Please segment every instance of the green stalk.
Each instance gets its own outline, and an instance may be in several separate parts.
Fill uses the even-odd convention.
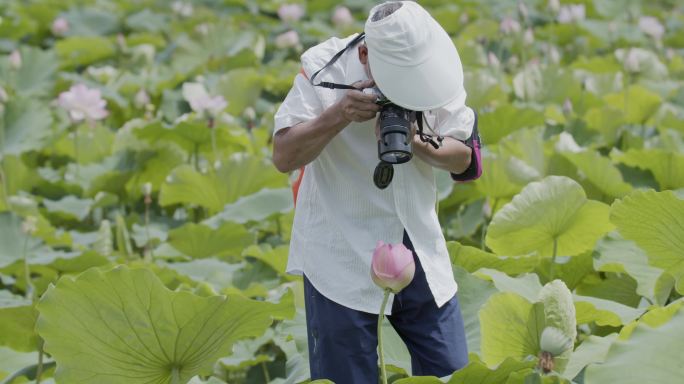
[[[25,298],[32,300],[33,296],[34,288],[31,282],[30,271],[27,254],[27,250],[29,235],[27,234],[24,241],[23,250],[24,272],[26,283],[26,287]]]
[[[3,199],[5,200],[5,204],[8,208],[8,210],[10,205],[9,201],[9,198],[8,193],[9,195],[7,184],[6,175],[4,172],[4,163],[2,159],[4,159],[2,155],[0,153],[0,183],[2,184],[3,192]]]
[[[179,369],[178,367],[174,365],[172,368],[171,377],[171,384],[181,384],[180,378],[180,374]]]
[[[555,266],[557,254],[557,246],[558,240],[557,242],[557,237],[554,237],[553,248],[553,252],[550,269],[550,281],[554,280],[555,274]]]
[[[73,146],[74,144],[74,153],[76,169],[76,179],[80,179],[80,170],[79,161],[78,140],[78,126],[75,126],[74,129]]]
[[[35,379],[36,383],[36,384],[40,384],[43,370],[43,364],[44,352],[43,345],[44,347],[44,342],[42,338],[39,338],[38,345],[39,356],[38,357],[38,362]]]
[[[391,291],[387,287],[384,291],[384,296],[380,311],[378,318],[377,332],[378,336],[378,344],[380,364],[382,381],[382,384],[387,384],[387,380],[386,367],[384,361],[384,356],[382,338],[382,325],[384,317],[384,313],[386,305],[388,301],[389,295]]]

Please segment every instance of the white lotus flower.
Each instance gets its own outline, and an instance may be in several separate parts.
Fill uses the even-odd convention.
[[[228,104],[222,95],[214,96],[210,96],[204,86],[199,83],[183,83],[183,96],[190,105],[193,111],[201,114],[206,112],[212,117],[216,116],[226,108]]]
[[[586,18],[586,12],[584,4],[571,4],[566,6],[561,6],[557,18],[559,23],[565,24],[582,21]]]
[[[57,17],[53,22],[51,26],[51,32],[56,36],[62,36],[69,32],[70,26],[68,22],[65,18],[61,17]]]
[[[525,32],[523,38],[524,43],[528,45],[530,45],[534,43],[535,39],[533,30],[531,28],[527,28]]]
[[[353,16],[348,8],[343,6],[339,6],[335,8],[332,18],[332,22],[338,27],[342,27],[350,25],[354,22]]]
[[[506,16],[501,20],[500,25],[500,30],[503,34],[507,35],[520,32],[521,27],[518,21],[510,16]]]
[[[58,105],[68,111],[71,119],[77,122],[85,120],[92,121],[101,120],[108,116],[108,111],[105,109],[106,105],[106,100],[102,99],[100,90],[96,89],[90,89],[86,86],[82,84],[78,84],[73,86],[67,91],[61,93],[57,101]]]
[[[22,58],[21,53],[17,50],[13,50],[9,56],[9,59],[10,67],[14,69],[20,69],[22,65]]]
[[[657,18],[650,16],[641,16],[638,25],[641,31],[657,40],[660,40],[665,32],[665,27],[661,24]]]
[[[495,69],[500,68],[501,64],[500,65],[500,61],[498,58],[493,52],[489,52],[487,56],[488,65]]]
[[[540,340],[540,347],[542,351],[548,352],[555,357],[572,348],[574,342],[559,329],[554,327],[546,327],[543,331]]]
[[[304,15],[304,8],[299,4],[284,4],[280,6],[277,13],[280,19],[285,22],[290,23],[295,22],[301,19]]]
[[[299,36],[297,32],[293,30],[286,32],[281,34],[276,37],[275,42],[276,46],[281,49],[289,48],[297,46],[299,43]]]

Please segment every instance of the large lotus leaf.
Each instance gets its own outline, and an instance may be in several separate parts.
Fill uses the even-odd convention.
[[[566,177],[550,176],[541,181],[530,183],[508,204],[496,213],[488,229],[486,243],[496,254],[521,255],[537,251],[542,256],[562,255],[573,256],[593,248],[597,240],[613,228],[608,219],[609,207],[605,204],[587,199],[584,191],[578,183]]]
[[[674,277],[677,282],[675,287],[680,293],[684,293],[684,255],[682,251],[684,247],[684,201],[671,191],[657,192],[650,190],[636,192],[613,204],[611,211],[611,221],[616,224],[620,233],[627,239],[632,240],[640,247],[646,251],[651,265],[664,269]]]
[[[646,383],[679,383],[684,375],[684,353],[681,353],[681,347],[684,342],[684,309],[680,309],[669,322],[654,328],[644,324],[638,325],[628,340],[618,340],[613,343],[603,363],[589,365],[585,371],[584,384],[608,383],[637,384]]]
[[[254,243],[255,239],[254,234],[250,233],[244,226],[236,223],[226,222],[216,229],[200,224],[188,223],[183,226],[170,231],[168,235],[168,243],[179,251],[194,258],[204,258],[216,256],[229,255],[234,256],[242,254],[243,249]]]
[[[540,259],[538,255],[534,254],[516,257],[510,257],[498,256],[492,253],[487,252],[474,247],[463,245],[457,242],[448,242],[447,247],[453,264],[461,267],[472,273],[481,268],[489,268],[498,270],[510,275],[516,275],[534,270],[537,265],[539,265]]]
[[[21,229],[21,219],[10,212],[0,212],[0,268],[7,266],[23,258],[25,252],[29,262],[33,256],[39,252],[45,250],[40,245],[40,241],[23,233]]]
[[[500,153],[508,158],[507,168],[510,174],[516,179],[522,182],[527,182],[533,180],[538,180],[546,174],[547,162],[544,151],[544,145],[545,141],[543,128],[539,127],[535,128],[527,128],[518,130],[512,133],[499,143]],[[522,172],[531,176],[517,176]]]
[[[242,197],[233,203],[227,204],[221,212],[204,221],[203,223],[213,228],[219,227],[222,223],[228,221],[243,224],[249,221],[261,221],[275,214],[288,212],[294,208],[294,205],[291,190],[287,188],[271,189],[267,188],[248,196]]]
[[[82,220],[87,216],[94,202],[92,199],[80,199],[72,195],[70,195],[62,198],[62,199],[55,201],[45,199],[43,202],[48,212],[65,219]]]
[[[509,158],[499,153],[495,153],[488,151],[483,151],[483,171],[482,175],[475,183],[478,190],[484,195],[494,200],[502,200],[506,201],[521,191],[524,184],[519,182],[509,171]],[[535,179],[533,175],[530,179]],[[526,182],[531,180],[524,180]]]
[[[637,284],[636,292],[639,294],[660,305],[664,305],[666,301],[669,297],[673,281],[669,274],[665,274],[663,269],[652,266],[648,264],[648,257],[644,251],[631,241],[623,239],[616,234],[611,234],[611,236],[602,239],[597,243],[596,250],[599,257],[593,260],[596,271],[622,273],[627,273],[636,280]]]
[[[626,165],[650,171],[657,181],[662,190],[684,188],[684,154],[658,149],[632,149],[624,153],[612,155],[615,160]]]
[[[479,313],[480,308],[485,304],[491,295],[498,292],[491,282],[473,276],[463,269],[457,266],[453,266],[454,273],[454,277],[458,284],[458,298],[462,313],[468,348],[469,353],[480,353],[481,343],[481,339]]]
[[[261,93],[262,88],[264,84],[264,75],[255,68],[240,68],[229,71],[222,75],[220,80],[217,85],[217,93],[224,96],[229,102],[227,109],[228,113],[240,116],[246,107],[254,105]]]
[[[102,60],[108,59],[115,55],[116,49],[112,40],[103,37],[95,36],[90,37],[84,36],[76,36],[56,41],[55,48],[60,61],[60,67],[65,70],[71,70],[81,66],[90,65]]]
[[[642,297],[636,292],[637,286],[637,282],[630,275],[623,273],[615,273],[607,272],[600,274],[593,274],[584,278],[581,284],[575,286],[575,292],[579,295],[595,297],[612,301],[632,307],[637,307],[641,301]]]
[[[597,151],[587,150],[579,152],[563,152],[562,155],[576,166],[579,172],[602,192],[611,197],[621,197],[631,192],[632,186],[624,182],[620,171],[614,166],[609,158],[600,155]]]
[[[28,352],[37,350],[38,346],[38,339],[34,329],[37,313],[31,301],[23,298],[15,296],[3,289],[0,293],[0,330],[0,345],[8,346],[15,350],[19,351]]]
[[[272,267],[277,272],[282,275],[286,275],[286,266],[287,264],[289,247],[285,246],[279,246],[275,248],[272,247],[268,244],[261,244],[259,245],[253,245],[244,250],[242,254],[243,257],[247,256],[255,258]]]
[[[38,352],[32,352],[28,353],[24,352],[19,352],[9,348],[0,346],[0,379],[5,379],[14,373],[28,366],[35,365],[38,361]],[[19,383],[19,380],[15,381]]]
[[[0,136],[0,154],[5,155],[19,155],[27,151],[41,149],[47,137],[51,135],[50,127],[52,123],[52,117],[49,108],[34,99],[14,99],[5,104],[4,119],[0,119],[0,130],[4,130]]]
[[[207,208],[213,213],[221,211],[226,204],[235,202],[241,197],[257,192],[264,188],[275,188],[287,186],[287,176],[278,172],[273,166],[256,157],[249,157],[240,160],[234,159],[225,163],[217,170],[203,174],[186,165],[180,166],[174,170],[167,182],[162,185],[160,195],[160,205],[164,206],[181,203],[196,204]]]
[[[554,260],[550,258],[543,258],[535,271],[542,282],[547,282],[556,279],[560,279],[566,284],[568,288],[572,290],[585,279],[588,275],[594,275],[593,258],[592,251],[588,251],[579,255],[570,257],[561,257]]]
[[[22,65],[12,77],[11,82],[14,86],[17,92],[24,96],[31,95],[38,95],[42,96],[48,94],[52,89],[54,85],[54,76],[57,69],[57,58],[53,51],[30,47],[23,45],[19,51],[22,58]]]
[[[608,105],[623,112],[627,123],[636,124],[643,124],[655,113],[662,103],[662,98],[657,94],[639,85],[634,85],[629,87],[626,91],[605,95],[604,99]]]
[[[645,310],[631,307],[612,301],[589,296],[584,296],[574,295],[574,299],[576,311],[576,316],[577,324],[584,324],[594,322],[599,325],[604,325],[616,327],[629,323],[641,315]]]
[[[617,337],[617,333],[615,333],[602,337],[591,335],[582,342],[572,353],[563,373],[567,378],[574,378],[588,365],[592,363],[600,363],[604,361],[612,343]]]
[[[480,311],[481,334],[482,340],[481,348],[483,361],[490,367],[496,366],[508,358],[513,358],[521,360],[525,359],[529,356],[537,356],[540,351],[539,343],[541,334],[545,326],[544,306],[540,303],[534,304],[521,296],[510,292],[493,294]]]
[[[233,285],[233,280],[235,275],[240,269],[244,267],[244,263],[236,263],[232,264],[219,260],[208,258],[210,259],[201,259],[184,262],[169,263],[167,267],[181,274],[190,278],[194,281],[211,284],[214,290],[218,292]]]
[[[119,21],[116,14],[108,10],[92,7],[75,7],[61,15],[69,22],[69,29],[66,35],[73,36],[102,36],[111,34],[116,32],[119,27]]]
[[[483,142],[489,145],[499,142],[502,138],[515,131],[522,128],[541,126],[544,124],[544,113],[530,108],[523,109],[515,107],[509,104],[505,104],[491,112],[479,114],[479,120],[480,132]]]
[[[496,288],[501,292],[512,292],[517,294],[532,302],[537,301],[542,286],[537,275],[533,273],[527,273],[516,277],[512,277],[500,271],[491,269],[484,268],[477,271],[475,275],[481,278],[491,280]]]
[[[38,305],[39,316],[36,328],[45,341],[45,350],[51,354],[57,362],[56,379],[61,382],[136,383],[184,383],[197,374],[211,374],[214,363],[221,357],[230,353],[232,346],[237,340],[262,334],[274,318],[291,317],[293,308],[290,302],[285,305],[254,301],[238,296],[199,297],[187,292],[173,292],[167,289],[153,273],[146,269],[131,269],[122,266],[106,272],[92,268],[75,279],[64,277],[46,292]]]
[[[82,124],[77,127],[78,135],[74,139],[73,132],[63,135],[54,145],[55,152],[58,154],[68,156],[78,160],[78,163],[84,164],[103,161],[112,154],[112,146],[115,136],[113,132],[103,124],[96,124],[93,128],[87,124]],[[123,154],[118,156],[122,158]]]
[[[670,321],[675,314],[684,306],[684,299],[680,298],[664,307],[654,307],[636,320],[626,325],[621,329],[618,337],[622,340],[626,340],[630,338],[631,335],[638,325],[643,324],[653,327],[658,327]]]
[[[534,360],[523,360],[511,358],[507,358],[494,368],[490,368],[482,362],[477,355],[471,354],[469,357],[469,362],[467,366],[458,371],[453,374],[447,384],[471,384],[475,383],[482,384],[495,384],[508,383],[507,379],[515,372],[523,372],[527,373],[532,371],[536,364]]]
[[[230,129],[230,127],[217,122],[214,128],[210,128],[206,121],[200,120],[195,121],[183,121],[175,125],[166,128],[161,122],[156,122],[134,130],[134,134],[139,138],[151,143],[158,143],[169,142],[177,144],[188,153],[193,154],[196,152],[203,153],[214,154],[214,149],[224,151],[228,150],[237,151],[244,151],[248,144],[242,136],[234,134]],[[214,140],[212,143],[212,132],[214,136]]]
[[[605,146],[611,146],[616,142],[619,136],[620,128],[624,123],[624,115],[622,111],[608,106],[596,107],[590,109],[585,113],[584,118],[589,129],[600,132]]]
[[[26,192],[30,192],[34,186],[38,184],[40,180],[40,177],[34,168],[29,166],[18,156],[11,155],[9,156],[5,156],[0,161],[0,168],[1,166],[5,177],[5,184],[9,196],[20,194],[21,191]],[[0,188],[0,193],[3,193],[4,188]]]

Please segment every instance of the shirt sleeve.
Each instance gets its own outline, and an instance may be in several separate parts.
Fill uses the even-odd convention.
[[[452,103],[434,111],[438,134],[442,136],[454,138],[461,141],[465,141],[471,137],[475,120],[475,115],[472,109],[460,103]]]
[[[295,78],[293,86],[283,102],[278,109],[274,117],[274,134],[280,130],[315,118],[323,112],[323,106],[310,82],[300,73]]]

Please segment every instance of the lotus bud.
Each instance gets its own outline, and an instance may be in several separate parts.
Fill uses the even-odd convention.
[[[70,26],[68,22],[65,18],[59,17],[53,21],[53,22],[51,26],[51,32],[56,36],[62,36],[69,32]]]
[[[396,294],[411,283],[415,273],[415,264],[412,251],[407,248],[402,244],[386,244],[379,240],[372,256],[371,267],[371,276],[376,285],[384,289],[388,289]]]
[[[528,45],[529,45],[533,44],[535,39],[534,36],[533,30],[531,28],[527,28],[525,32],[523,38],[524,43]]]
[[[299,43],[299,36],[297,32],[293,30],[286,32],[281,34],[276,37],[275,43],[278,48],[283,49],[297,46]]]
[[[21,68],[22,64],[22,58],[21,54],[18,50],[14,50],[9,56],[9,60],[10,66],[13,69],[17,70]]]
[[[501,20],[500,25],[500,31],[505,35],[507,35],[515,33],[520,32],[521,28],[521,27],[518,21],[508,15]]]
[[[335,26],[340,27],[345,27],[351,25],[354,21],[353,15],[347,7],[341,6],[336,7],[332,17],[332,21]]]
[[[145,89],[141,88],[136,94],[134,98],[134,102],[136,107],[139,108],[144,108],[151,101],[149,96],[145,90]]]

